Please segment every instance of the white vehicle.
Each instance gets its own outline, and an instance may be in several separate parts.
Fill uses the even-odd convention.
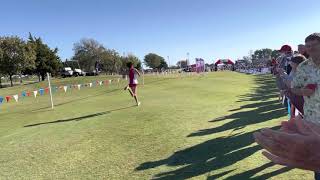
[[[68,77],[72,77],[74,73],[71,68],[72,67],[64,67],[62,70],[61,75],[63,78]]]
[[[85,72],[80,69],[74,69],[73,75],[76,76],[84,76],[87,74]]]

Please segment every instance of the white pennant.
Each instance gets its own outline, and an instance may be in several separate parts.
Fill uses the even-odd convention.
[[[118,78],[118,84],[120,82],[120,78]]]
[[[89,87],[91,88],[93,84],[91,83],[89,83]]]
[[[295,116],[298,116],[299,115],[299,111],[296,107],[295,109]]]
[[[37,97],[38,91],[33,91],[35,99]]]
[[[99,81],[99,85],[101,86],[103,82],[101,81]]]
[[[13,95],[13,99],[14,98],[17,103],[18,101],[19,96],[17,95]]]
[[[68,86],[65,86],[63,87],[65,92],[67,92]]]
[[[78,84],[78,88],[80,91],[81,85],[81,84]]]
[[[111,84],[112,80],[109,80],[109,84]]]

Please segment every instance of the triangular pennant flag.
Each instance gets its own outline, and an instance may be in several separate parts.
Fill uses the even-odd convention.
[[[49,94],[49,88],[47,88],[49,87],[45,88],[45,93],[48,94]]]
[[[99,81],[99,85],[101,86],[103,82],[101,81]]]
[[[31,96],[31,92],[28,92],[26,93],[29,98]]]
[[[104,84],[107,86],[109,82],[108,80],[105,80]]]
[[[26,92],[24,90],[21,95],[23,96],[21,97],[26,97]]]
[[[120,78],[118,78],[117,82],[118,80],[118,84],[120,82]]]
[[[53,86],[51,88],[52,93],[55,93],[56,92],[56,88],[57,87]]]
[[[79,91],[81,87],[81,84],[79,84],[77,85],[78,89]]]
[[[11,96],[6,96],[6,101],[9,102],[11,98]]]
[[[67,90],[68,86],[64,86],[64,91],[67,92]]]
[[[2,104],[4,100],[4,99],[1,95],[0,97],[0,104]]]
[[[37,97],[38,91],[33,91],[35,99]]]
[[[44,95],[44,89],[39,89],[39,91],[40,95]]]
[[[111,84],[112,80],[109,80],[109,84]]]
[[[18,102],[19,96],[17,95],[13,95],[13,99],[14,98],[16,102]]]
[[[91,88],[93,84],[94,83],[89,83],[89,87]]]

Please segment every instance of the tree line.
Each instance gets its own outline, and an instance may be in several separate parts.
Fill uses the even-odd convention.
[[[25,40],[17,36],[0,36],[0,87],[1,85],[1,77],[5,76],[9,77],[11,86],[13,86],[12,76],[17,75],[21,76],[24,75],[37,75],[40,82],[41,81],[45,80],[47,72],[52,74],[52,76],[58,76],[61,69],[68,63],[62,61],[58,54],[58,48],[50,48],[40,37],[36,37],[29,33],[29,38]],[[74,54],[70,60],[79,62],[80,68],[86,72],[88,72],[96,70],[96,65],[99,64],[99,70],[108,74],[126,74],[128,62],[132,62],[137,69],[142,69],[142,62],[138,57],[132,54],[124,55],[120,55],[120,53],[113,49],[106,48],[104,45],[93,39],[83,38],[78,42],[74,43],[73,48]],[[144,64],[152,69],[159,70],[167,69],[168,66],[164,58],[154,53],[150,53],[144,56]]]

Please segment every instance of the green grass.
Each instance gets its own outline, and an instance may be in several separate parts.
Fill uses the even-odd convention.
[[[5,103],[0,106],[0,179],[153,179],[191,179],[312,179],[312,173],[300,170],[293,170],[272,164],[261,155],[261,147],[254,143],[252,133],[264,127],[277,127],[281,120],[286,119],[286,111],[279,105],[273,79],[269,76],[256,76],[227,72],[218,72],[202,76],[168,77],[146,76],[144,87],[139,87],[139,91],[142,107],[135,107],[134,102],[126,91],[121,90],[125,84],[124,80],[118,85],[89,88],[84,88],[80,91],[74,89],[66,93],[60,92],[54,94],[55,110],[50,110],[49,95],[37,98],[27,97],[18,102]],[[19,92],[46,86],[43,83],[24,86],[19,86],[0,90],[0,95],[14,94]],[[92,81],[96,79],[109,79],[101,77],[59,79],[53,80],[53,85],[70,84]]]

